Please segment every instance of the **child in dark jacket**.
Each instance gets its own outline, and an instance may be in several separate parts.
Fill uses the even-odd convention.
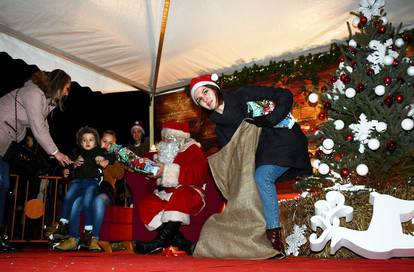
[[[99,185],[103,179],[103,169],[109,164],[114,162],[115,156],[110,154],[104,149],[98,146],[99,141],[99,134],[95,129],[88,127],[82,127],[76,134],[79,150],[75,154],[74,158],[74,163],[67,168],[64,169],[64,176],[66,177],[71,173],[73,178],[71,182],[68,190],[64,198],[61,214],[58,226],[58,233],[63,234],[67,232],[72,205],[77,197],[83,196],[84,226],[85,231],[92,231],[93,227],[93,213],[92,204]],[[55,248],[59,249],[59,245]]]

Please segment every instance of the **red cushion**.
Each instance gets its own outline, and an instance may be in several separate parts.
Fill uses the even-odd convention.
[[[105,212],[104,223],[110,222],[111,223],[117,223],[132,224],[133,219],[132,217],[133,213],[133,209],[128,207],[116,206],[109,206],[106,210]]]

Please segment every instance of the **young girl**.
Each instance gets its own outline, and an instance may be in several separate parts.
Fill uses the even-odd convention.
[[[211,75],[205,75],[191,79],[190,94],[195,104],[201,107],[203,111],[209,113],[209,119],[216,124],[216,133],[218,142],[222,147],[228,144],[244,119],[245,120],[261,128],[258,144],[254,155],[255,167],[254,176],[257,188],[263,207],[263,212],[266,223],[266,233],[274,248],[284,255],[284,248],[281,233],[281,227],[275,182],[290,179],[300,175],[311,173],[311,167],[308,155],[307,138],[302,132],[299,125],[293,122],[289,127],[278,127],[279,123],[289,115],[292,107],[293,97],[289,90],[278,88],[251,86],[242,87],[231,93],[222,93],[219,87]],[[253,117],[248,111],[249,102],[259,103],[263,101],[272,101],[275,107],[269,114]],[[226,171],[224,168],[217,171]]]
[[[83,196],[84,225],[86,231],[92,231],[93,227],[93,210],[92,208],[93,200],[96,194],[98,186],[103,180],[103,170],[110,162],[113,163],[114,157],[109,155],[106,150],[98,146],[99,141],[99,134],[95,129],[88,127],[83,127],[76,133],[77,143],[80,150],[75,154],[74,158],[76,158],[75,163],[71,165],[71,169],[67,168],[64,171],[64,176],[68,176],[71,170],[73,179],[70,183],[70,186],[64,198],[61,214],[58,227],[58,233],[63,234],[67,232],[70,215],[73,204],[78,196]]]

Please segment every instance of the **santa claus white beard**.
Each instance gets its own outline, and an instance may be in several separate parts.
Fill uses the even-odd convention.
[[[159,151],[158,156],[158,161],[159,161],[165,164],[173,162],[176,156],[180,149],[180,143],[177,141],[169,142],[169,143],[161,141],[158,147]]]

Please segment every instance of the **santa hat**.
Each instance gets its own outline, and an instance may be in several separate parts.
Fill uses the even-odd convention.
[[[144,130],[141,122],[139,121],[135,121],[132,127],[131,128],[130,132],[131,132],[132,135],[134,133],[132,132],[136,129],[138,129],[143,133],[141,134],[145,135],[145,130]]]
[[[203,86],[212,86],[216,87],[220,89],[220,88],[216,82],[218,79],[218,75],[216,74],[207,74],[197,77],[193,78],[190,82],[190,93],[193,100],[196,104],[198,104],[194,96],[196,89]]]
[[[189,138],[190,136],[190,132],[189,123],[187,122],[180,122],[173,120],[171,120],[164,123],[163,126],[161,133],[162,136],[168,135],[172,135],[176,137],[183,138]]]

